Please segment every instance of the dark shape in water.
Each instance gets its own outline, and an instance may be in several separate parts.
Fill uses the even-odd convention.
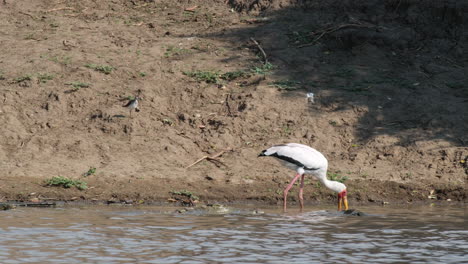
[[[350,209],[343,211],[343,214],[347,215],[358,216],[367,216],[367,214],[363,212],[359,211],[355,209]]]

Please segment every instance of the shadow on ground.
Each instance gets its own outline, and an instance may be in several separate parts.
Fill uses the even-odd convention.
[[[468,10],[468,4],[457,1],[432,2],[408,1],[301,1],[264,1],[230,0],[229,4],[234,9],[245,14],[243,22],[251,26],[226,30],[209,36],[224,38],[236,43],[243,42],[251,49],[258,49],[249,39],[255,38],[266,52],[268,61],[275,67],[271,77],[286,97],[305,97],[306,91],[315,93],[317,103],[310,107],[310,115],[326,115],[331,112],[340,112],[353,111],[360,114],[356,131],[359,142],[364,144],[378,135],[391,135],[400,139],[396,143],[402,146],[409,146],[417,141],[432,140],[445,140],[456,146],[466,147],[468,143],[468,86],[468,73],[465,66],[467,59],[464,51],[467,35],[463,30],[467,25],[462,14]],[[347,121],[333,121],[338,127]],[[259,61],[264,58],[259,51]]]

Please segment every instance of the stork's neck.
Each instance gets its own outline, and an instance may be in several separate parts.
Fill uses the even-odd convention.
[[[316,175],[317,177],[323,185],[329,189],[338,193],[341,192],[344,186],[343,184],[337,181],[328,180],[326,176],[326,170],[320,170]]]

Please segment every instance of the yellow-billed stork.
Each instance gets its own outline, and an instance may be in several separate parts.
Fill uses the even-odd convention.
[[[347,193],[346,187],[342,182],[327,180],[327,174],[328,162],[322,153],[306,145],[294,143],[275,145],[261,152],[258,156],[270,156],[278,159],[287,167],[295,170],[297,174],[287,186],[284,190],[284,201],[283,206],[284,212],[286,212],[287,196],[288,192],[299,177],[301,177],[301,181],[299,193],[300,209],[303,210],[303,200],[304,174],[310,174],[316,177],[324,186],[333,191],[338,193],[338,211],[341,211],[343,203],[345,210],[348,210]]]

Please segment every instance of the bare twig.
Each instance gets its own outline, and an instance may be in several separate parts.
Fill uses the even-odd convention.
[[[191,7],[185,8],[184,11],[192,12],[196,12],[195,11],[196,8],[197,10],[198,6],[193,6]]]
[[[313,35],[319,34],[318,37],[317,37],[309,43],[303,44],[296,47],[299,48],[315,45],[315,43],[327,34],[329,34],[344,28],[351,27],[361,27],[368,28],[377,27],[373,25],[366,25],[358,23],[359,24],[344,24],[333,27],[328,28],[317,32],[312,34]]]
[[[228,100],[229,100],[230,95],[229,92],[226,96],[225,102],[228,112],[228,116],[232,116],[232,114]]]
[[[268,62],[267,56],[264,50],[261,46],[255,39],[251,37],[250,40],[255,44],[262,54],[264,59],[264,64],[267,64]]]
[[[52,12],[64,10],[75,10],[74,8],[68,7],[63,7],[61,8],[56,8],[45,11],[48,12]]]
[[[220,163],[224,165],[219,159],[216,159],[219,157],[225,153],[225,152],[232,151],[232,149],[226,149],[210,157],[211,156],[204,156],[188,166],[185,168],[187,169],[193,166],[206,159],[206,160],[219,162]]]
[[[18,13],[29,16],[30,17],[36,20],[36,16],[35,18],[34,16],[30,14],[25,12],[19,11]]]

